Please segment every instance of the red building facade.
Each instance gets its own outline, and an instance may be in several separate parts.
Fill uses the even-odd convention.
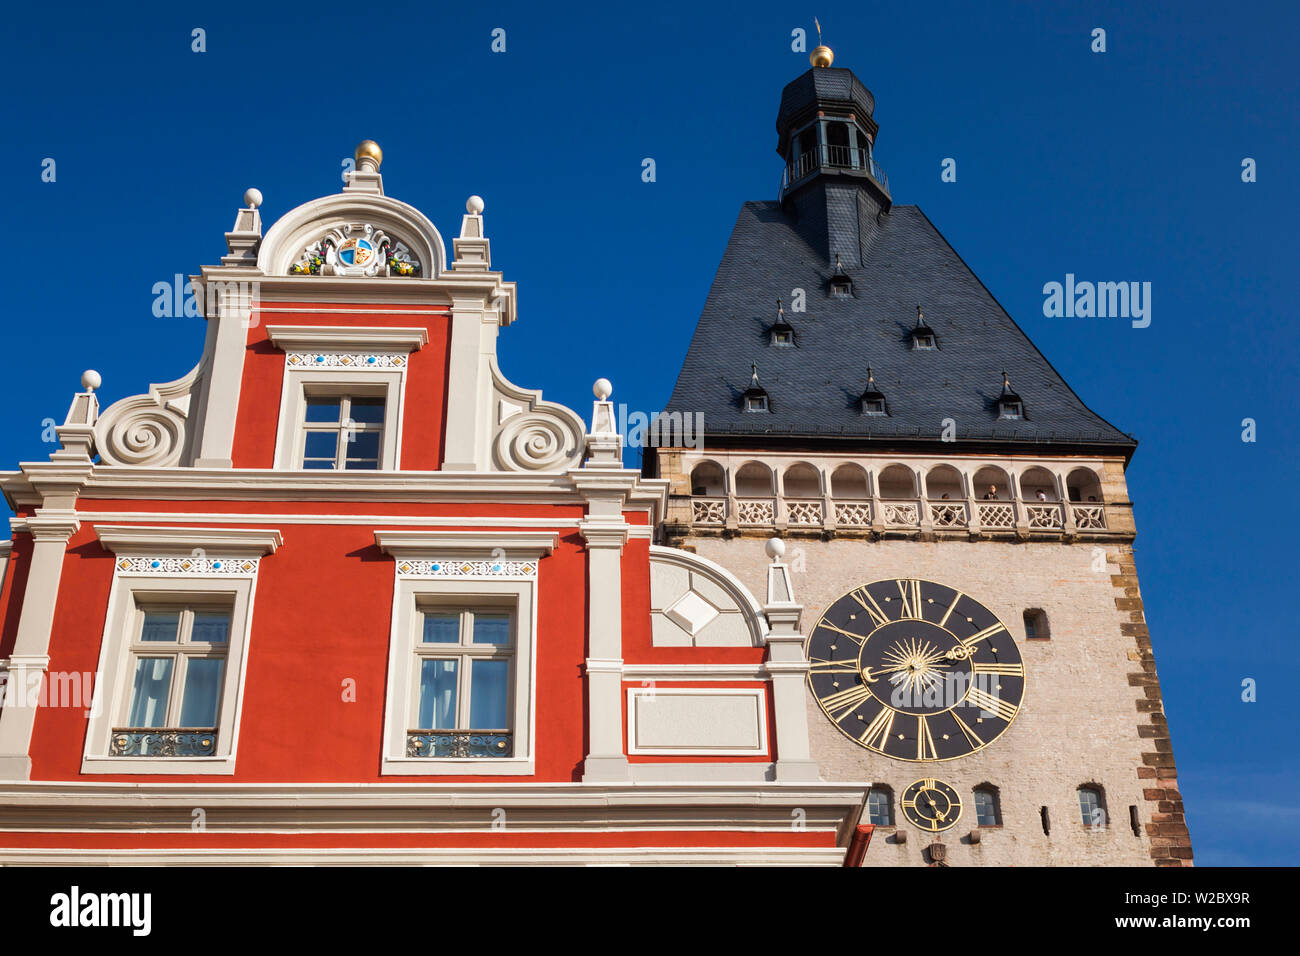
[[[596,382],[591,421],[507,381],[496,364],[496,340],[516,319],[516,288],[493,269],[479,198],[471,197],[450,257],[436,228],[417,210],[384,194],[378,146],[365,142],[344,191],[294,208],[263,234],[255,189],[226,237],[230,254],[190,279],[209,329],[203,355],[190,374],[98,410],[98,374],[85,375],[49,460],[0,473],[0,486],[15,513],[0,593],[0,664],[6,684],[0,719],[0,862],[763,862],[841,864],[853,840],[864,787],[821,782],[809,749],[801,611],[776,544],[766,594],[756,597],[717,563],[654,543],[669,486],[623,466],[608,382]]]

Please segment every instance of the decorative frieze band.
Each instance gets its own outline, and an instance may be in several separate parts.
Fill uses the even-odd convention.
[[[407,577],[442,578],[522,578],[535,579],[537,571],[537,562],[529,560],[431,559],[412,560],[403,559],[397,562],[397,571],[400,576]]]
[[[249,558],[211,557],[192,555],[183,557],[169,556],[124,556],[117,559],[115,566],[119,574],[176,575],[209,576],[213,575],[228,576],[251,576],[257,573],[259,558]]]
[[[289,368],[344,368],[358,370],[399,370],[407,367],[407,355],[398,353],[326,352],[289,352],[286,359]]]

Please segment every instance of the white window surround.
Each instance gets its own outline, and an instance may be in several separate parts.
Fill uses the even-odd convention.
[[[427,330],[421,328],[305,326],[268,325],[267,331],[272,344],[286,352],[286,356],[274,460],[276,469],[302,470],[306,393],[309,388],[385,397],[385,410],[379,471],[395,470],[400,466],[401,436],[407,356],[428,343]],[[314,353],[327,362],[293,364],[305,358],[301,353]]]
[[[375,542],[395,559],[393,609],[380,774],[420,776],[455,775],[530,775],[535,772],[537,599],[538,561],[552,551],[559,536],[554,532],[506,531],[449,531],[392,529],[375,531]],[[418,690],[415,647],[421,607],[432,605],[509,607],[515,616],[512,712],[513,757],[450,758],[408,757],[406,753],[407,730],[412,729]]]
[[[263,555],[274,552],[282,540],[278,530],[265,529],[145,528],[97,525],[100,542],[115,555],[115,573],[110,593],[81,770],[85,774],[234,774],[258,563]],[[126,757],[109,755],[111,735],[131,688],[131,656],[128,650],[140,614],[136,604],[160,600],[229,603],[232,613],[224,679],[219,706],[216,754],[205,757]]]

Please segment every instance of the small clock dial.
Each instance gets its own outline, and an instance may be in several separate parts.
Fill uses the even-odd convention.
[[[962,805],[959,794],[949,785],[933,778],[924,778],[913,783],[904,791],[900,803],[904,815],[909,822],[921,829],[931,832],[939,832],[954,826],[961,817]]]
[[[892,758],[911,761],[950,760],[982,749],[1006,731],[1018,713],[1024,692],[1024,664],[1009,632],[993,613],[973,598],[951,587],[916,579],[888,579],[861,586],[832,603],[813,628],[808,640],[809,684],[823,711],[839,730],[862,747]]]

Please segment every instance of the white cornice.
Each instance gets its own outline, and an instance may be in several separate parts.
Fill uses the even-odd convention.
[[[423,530],[404,529],[377,529],[374,533],[376,543],[381,549],[395,557],[413,557],[444,555],[463,557],[487,556],[503,551],[507,556],[539,558],[552,552],[558,539],[558,532],[505,531]]]
[[[254,557],[274,552],[283,542],[279,530],[234,528],[219,529],[184,527],[132,527],[116,525],[96,525],[96,531],[101,544],[113,553],[134,555],[158,551],[166,552],[175,551],[187,553],[197,547],[205,551],[233,555]]]
[[[273,345],[285,351],[296,350],[334,349],[414,352],[428,343],[427,329],[420,327],[400,327],[306,326],[267,325],[267,333]]]

